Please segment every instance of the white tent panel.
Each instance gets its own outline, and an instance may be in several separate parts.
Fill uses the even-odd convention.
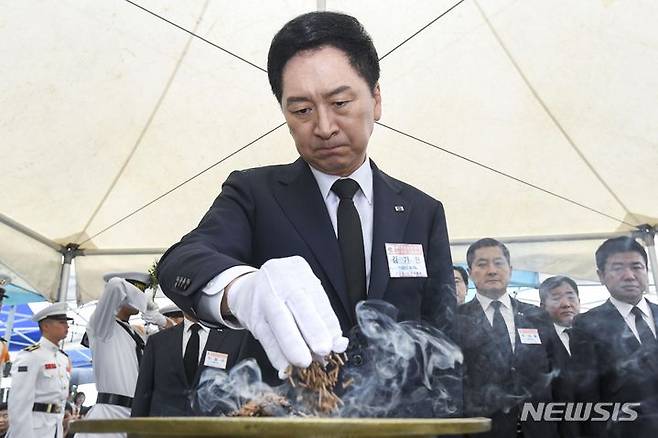
[[[0,5],[0,69],[4,85],[0,94],[0,148],[8,163],[0,174],[0,213],[54,242],[81,244],[82,249],[125,250],[130,253],[167,247],[196,225],[217,194],[222,181],[232,170],[295,160],[296,152],[285,126],[126,219],[121,219],[284,122],[263,71],[272,34],[291,17],[318,8],[315,0],[244,2],[221,0],[168,1],[136,0],[140,5],[250,62],[243,61],[125,1],[31,0]],[[385,172],[408,181],[444,201],[451,239],[460,243],[484,236],[507,237],[559,236],[628,231],[641,223],[658,223],[658,132],[654,118],[658,110],[658,29],[658,3],[645,1],[466,0],[382,60],[383,124],[591,208],[584,208],[377,125],[369,153]],[[380,55],[386,54],[458,1],[325,1],[327,9],[353,13],[371,33]],[[512,255],[515,267],[593,278],[592,252],[599,242],[553,243],[513,244]],[[0,249],[0,261],[46,296],[53,292],[59,273],[60,254],[46,246],[29,242],[2,228],[9,244]],[[155,255],[77,257],[77,271],[85,300],[95,297],[102,287],[100,276],[107,270],[146,269]],[[456,247],[453,259],[463,260],[464,248]]]
[[[0,224],[0,273],[8,275],[12,278],[12,283],[28,290],[38,291],[47,298],[54,299],[57,295],[61,266],[62,255],[51,247],[44,244],[26,235],[3,223]]]

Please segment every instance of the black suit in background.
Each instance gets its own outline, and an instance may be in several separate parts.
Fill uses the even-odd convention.
[[[575,401],[574,386],[576,383],[572,374],[571,365],[571,356],[562,342],[551,321],[546,345],[550,366],[553,372],[552,389],[552,394],[554,402],[571,402]],[[575,438],[579,436],[578,431],[578,423],[562,421],[558,423],[558,429],[560,437],[565,438]]]
[[[572,361],[576,382],[576,399],[585,402],[639,402],[643,404],[638,408],[639,417],[636,421],[622,422],[591,422],[582,424],[582,435],[589,437],[608,437],[655,438],[658,434],[658,343],[647,345],[640,344],[615,306],[608,300],[603,304],[575,317],[570,343]],[[649,303],[656,327],[658,327],[658,306]]]
[[[211,329],[193,382],[188,382],[185,373],[183,358],[183,348],[182,344],[184,323],[172,327],[149,336],[141,363],[131,413],[131,417],[170,416],[188,416],[197,414],[192,410],[190,397],[198,382],[200,375],[207,368],[204,364],[207,351],[212,351],[227,354],[226,371],[234,366],[237,360],[243,356],[251,356],[256,354],[244,350],[251,345],[247,340],[252,336],[246,331]],[[267,365],[260,363],[261,369],[267,370]],[[269,370],[270,375],[275,375],[273,370]]]
[[[552,402],[550,382],[550,364],[546,348],[548,336],[548,326],[545,312],[535,306],[523,303],[511,298],[516,330],[515,352],[509,364],[501,353],[493,336],[493,330],[478,300],[474,299],[458,307],[457,326],[460,346],[464,355],[464,416],[483,416],[492,418],[492,428],[491,432],[475,435],[486,438],[515,438],[517,434],[517,422],[523,402]],[[531,418],[521,423],[524,436],[530,438],[549,438],[558,436],[556,424],[549,422],[534,422]],[[518,328],[532,328],[538,330],[542,344],[525,344],[520,341],[518,334]]]

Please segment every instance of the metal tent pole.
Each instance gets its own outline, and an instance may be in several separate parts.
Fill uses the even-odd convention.
[[[68,288],[71,268],[71,262],[76,256],[78,252],[78,246],[75,244],[69,244],[62,250],[63,258],[62,267],[61,271],[59,288],[57,293],[56,302],[65,302],[67,299]]]

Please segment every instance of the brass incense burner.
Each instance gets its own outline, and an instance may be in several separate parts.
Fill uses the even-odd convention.
[[[302,437],[307,438],[338,437],[428,437],[440,435],[467,434],[489,431],[491,426],[488,418],[413,419],[346,418],[286,417],[281,418],[215,417],[155,417],[153,418],[135,418],[116,420],[80,420],[71,423],[71,431],[76,433],[83,432],[96,433],[127,432],[131,438],[181,437],[192,438],[227,437]]]

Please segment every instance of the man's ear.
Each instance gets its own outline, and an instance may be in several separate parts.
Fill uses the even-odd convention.
[[[381,92],[379,83],[377,83],[373,89],[372,93],[375,101],[374,112],[374,120],[376,121],[380,120],[382,113],[381,96]]]

